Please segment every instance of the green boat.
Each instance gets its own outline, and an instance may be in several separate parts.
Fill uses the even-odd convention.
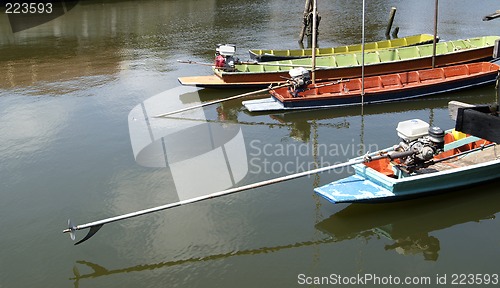
[[[276,49],[272,50],[252,49],[249,52],[251,59],[261,62],[275,61],[302,58],[308,58],[312,57],[312,49],[286,49],[282,50]],[[420,45],[432,43],[434,38],[433,35],[427,34],[421,34],[394,39],[365,43],[365,51],[369,51],[380,50],[403,47]],[[341,46],[329,48],[316,48],[316,56],[329,56],[342,53],[354,53],[362,51],[362,45],[360,44]]]
[[[496,40],[500,39],[500,36],[486,36],[474,38],[436,43],[436,57],[433,61],[433,44],[373,51],[364,53],[364,73],[365,77],[433,68],[431,63],[435,62],[435,68],[481,61],[489,61],[493,59],[493,53]],[[181,77],[177,80],[183,85],[201,87],[222,88],[255,87],[265,87],[275,83],[283,83],[290,77],[289,70],[297,67],[312,68],[312,58],[307,58],[297,59],[251,64],[241,64],[235,65],[229,69],[218,69],[214,67],[214,75],[205,76]],[[346,53],[320,57],[316,58],[315,81],[328,81],[342,79],[348,79],[361,77],[362,63],[362,53]]]

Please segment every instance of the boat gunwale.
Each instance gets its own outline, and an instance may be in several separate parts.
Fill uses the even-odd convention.
[[[400,42],[404,40],[405,44],[397,45],[390,44],[386,47],[378,48],[371,48],[367,51],[387,50],[402,47],[408,47],[427,44],[435,38],[432,34],[422,33],[398,38],[369,42],[365,43],[365,45],[374,46],[378,46],[382,43]],[[263,56],[280,57],[298,57],[294,59],[303,58],[310,58],[313,56],[304,52],[308,51],[312,51],[312,49],[249,49],[248,51],[252,59],[259,59]],[[328,56],[336,54],[353,53],[357,53],[361,51],[361,49],[352,51],[349,51],[349,47],[355,48],[356,47],[361,47],[361,44],[352,44],[348,45],[342,45],[331,47],[317,48],[317,55]],[[321,49],[327,50],[329,49],[334,51],[331,53],[321,53]],[[341,52],[335,52],[335,49],[342,49],[340,48],[348,50]],[[408,45],[409,39],[417,39],[410,44]],[[301,52],[300,55],[292,55],[292,52]]]
[[[224,71],[219,69],[213,68],[215,74],[222,78],[226,76],[239,75],[255,75],[262,74],[269,75],[287,73],[292,67],[286,67],[287,69],[280,70],[278,66],[278,69],[274,71]],[[472,53],[478,50],[491,49],[495,45],[486,43],[482,46],[456,49],[452,51],[448,51],[445,53],[436,54],[436,58],[454,55],[469,52],[467,53]],[[355,53],[339,54],[333,56],[325,56],[316,58],[317,62],[317,70],[332,70],[350,68],[360,68],[361,64],[349,66],[325,66],[318,62],[318,60],[333,58],[344,55],[355,55],[360,52]],[[430,55],[425,57],[420,56],[403,59],[397,59],[389,61],[383,61],[365,64],[365,66],[374,66],[397,63],[404,63],[417,60],[431,59],[434,56]],[[281,61],[276,61],[253,64],[250,66],[262,66],[275,67],[279,64],[283,64],[282,68],[287,65],[296,65],[291,63],[294,60],[283,60]],[[472,39],[484,39],[485,42],[490,38],[495,40],[500,39],[500,36],[490,35],[492,36],[486,36],[464,39],[453,40],[439,43],[441,45],[447,45],[454,42],[461,41],[470,41]],[[411,49],[429,46],[433,44],[426,44],[424,45],[387,49],[383,52],[392,51],[399,54],[401,49]],[[371,54],[378,53],[378,51],[365,52],[365,56]],[[250,64],[238,64],[241,66],[247,66]],[[291,62],[289,63],[280,63],[282,62]],[[302,65],[306,67],[311,65]],[[293,59],[296,60],[304,60],[302,59]],[[297,67],[301,66],[299,63]]]
[[[419,180],[438,177],[438,176],[454,174],[460,172],[483,167],[498,165],[500,165],[500,159],[494,159],[485,162],[474,164],[469,165],[461,167],[456,167],[446,170],[423,174],[413,175],[408,177],[398,178],[398,179],[387,176],[377,170],[363,164],[356,164],[352,165],[358,175],[359,175],[369,180],[373,179],[371,177],[376,176],[377,184],[381,185],[385,188],[390,190],[396,185]],[[488,147],[481,151],[488,149],[495,149],[499,144],[494,145],[496,146]],[[357,159],[362,159],[362,157],[358,157]],[[379,183],[378,180],[383,180]],[[368,171],[370,173],[365,173]]]
[[[369,87],[364,89],[365,97],[375,97],[379,94],[416,89],[420,89],[437,84],[444,85],[468,79],[475,79],[493,74],[498,74],[500,70],[500,65],[488,62],[474,62],[476,63],[461,64],[442,67],[431,69],[425,69],[387,74],[366,77],[365,81],[379,78],[378,81],[381,82],[383,77],[389,78],[394,77],[400,77],[404,74],[408,75],[417,71],[418,78],[418,82],[404,83],[400,82],[400,85],[394,85],[379,87]],[[343,99],[360,96],[362,89],[351,90],[347,92],[324,92],[318,95],[311,94],[298,97],[289,97],[288,87],[284,87],[269,91],[273,98],[282,103],[296,103],[310,100],[317,101],[332,99]],[[441,74],[443,78],[434,78],[426,80],[422,80],[418,72],[431,72],[435,71]],[[466,67],[468,73],[458,75],[446,76],[446,71],[462,68],[460,67]],[[361,86],[361,78],[354,78],[349,80],[359,81]],[[477,66],[480,71],[470,71]],[[330,86],[343,85],[341,82]],[[323,87],[311,88],[309,90],[320,89]],[[286,96],[282,95],[286,92]]]

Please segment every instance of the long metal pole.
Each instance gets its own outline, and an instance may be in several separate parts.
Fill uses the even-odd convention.
[[[351,165],[365,162],[364,158],[356,161],[351,160],[346,162],[302,172],[288,175],[276,178],[229,189],[181,201],[138,211],[89,223],[75,226],[74,228],[77,230],[83,229],[118,221],[151,213],[187,204],[218,197],[234,193],[265,186],[314,174]],[[62,232],[69,232],[67,229]]]
[[[364,103],[364,93],[365,95],[364,86],[364,79],[365,69],[364,65],[365,61],[365,0],[363,0],[362,15],[362,58],[361,77],[362,88],[361,91],[361,104],[363,107]]]
[[[318,173],[356,164],[372,161],[378,159],[389,157],[390,158],[398,154],[380,154],[389,150],[383,150],[381,151],[372,153],[362,158],[355,158],[343,163],[336,164],[311,170],[288,175],[272,179],[250,184],[221,191],[185,200],[138,211],[109,218],[88,223],[80,225],[73,226],[69,220],[69,224],[70,228],[63,230],[63,233],[70,233],[74,238],[74,231],[91,228],[88,234],[81,240],[74,245],[84,242],[91,237],[105,224],[127,219],[139,216],[156,212],[163,210],[201,201],[218,197],[244,191],[290,180]]]
[[[316,18],[317,12],[317,0],[313,0],[313,9],[312,13],[313,17],[312,24],[312,74],[311,81],[312,79],[312,84],[315,84],[315,80],[316,60],[316,52],[317,30],[317,16]]]
[[[226,98],[200,104],[184,108],[174,111],[156,115],[152,117],[157,118],[166,117],[171,115],[176,114],[187,111],[215,104],[231,100],[241,98],[248,96],[266,92],[275,89],[290,86],[290,84],[284,84],[273,87],[267,88],[266,88],[233,96]]]
[[[437,38],[438,20],[438,0],[435,0],[435,6],[434,25],[434,32],[433,47],[432,66],[432,68],[435,68],[436,49],[437,42]]]

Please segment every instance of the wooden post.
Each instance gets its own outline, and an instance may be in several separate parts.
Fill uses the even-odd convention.
[[[298,42],[301,43],[303,42],[303,39],[307,28],[308,16],[312,9],[311,4],[311,0],[306,0],[305,6],[303,14],[303,25],[299,38]]]
[[[303,25],[298,42],[301,44],[305,35],[308,39],[308,47],[309,49],[312,45],[312,34],[316,34],[317,37],[318,30],[318,26],[321,18],[319,14],[317,12],[313,14],[313,0],[306,0],[306,2],[304,10],[303,21]],[[312,24],[315,20],[316,22],[316,29],[313,29]],[[313,16],[316,15],[316,17]]]
[[[398,38],[399,27],[397,26],[396,26],[393,31],[391,35],[393,39],[394,38]]]
[[[387,39],[390,39],[390,33],[393,23],[396,11],[397,10],[396,7],[392,7],[391,10],[388,24],[386,30],[385,35]]]

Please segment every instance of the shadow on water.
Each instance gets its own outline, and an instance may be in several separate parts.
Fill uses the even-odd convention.
[[[216,109],[218,121],[228,121],[246,125],[267,123],[269,122],[259,120],[268,116],[273,120],[284,125],[301,125],[312,120],[331,120],[337,118],[356,116],[361,115],[360,107],[356,106],[331,108],[310,110],[302,110],[265,113],[252,113],[247,111],[240,103],[244,100],[270,97],[269,94],[261,94],[241,99],[226,101],[218,104]],[[476,89],[477,93],[472,94],[468,91],[464,91],[456,93],[450,93],[418,100],[410,100],[401,102],[367,105],[363,108],[363,116],[398,113],[410,111],[418,111],[427,110],[432,111],[436,109],[447,109],[449,101],[453,100],[457,100],[473,104],[479,104],[490,103],[495,100],[495,90],[493,86],[489,86]],[[205,103],[248,92],[250,90],[237,90],[231,91],[223,90],[201,89],[193,93],[185,93],[178,96],[181,103],[195,106],[196,101],[201,101]],[[190,120],[181,114],[172,115],[174,118]],[[243,118],[248,119],[260,119],[253,121],[240,121],[239,118]],[[321,126],[327,123],[318,123]],[[337,122],[347,122],[345,120]],[[334,123],[336,127],[338,123]]]
[[[494,191],[491,187],[499,182],[493,182],[462,190],[418,199],[382,204],[352,204],[332,215],[328,218],[316,224],[315,228],[328,236],[323,238],[277,246],[235,251],[219,254],[212,254],[179,260],[159,262],[114,269],[108,269],[98,264],[83,260],[77,261],[73,269],[74,277],[69,278],[77,288],[81,280],[108,276],[116,274],[154,270],[187,264],[224,259],[241,256],[272,253],[284,250],[335,243],[359,238],[367,240],[385,238],[391,240],[392,244],[385,245],[385,251],[396,251],[399,255],[414,256],[422,255],[427,261],[438,261],[441,246],[438,237],[429,234],[433,232],[469,222],[478,222],[495,219],[500,210],[500,194]],[[81,274],[78,267],[84,267],[93,271],[89,273]]]
[[[422,254],[426,260],[438,261],[440,246],[439,239],[429,234],[434,231],[440,230],[464,223],[495,219],[495,215],[500,211],[500,194],[492,189],[493,185],[498,185],[498,182],[494,182],[434,196],[400,202],[373,205],[367,204],[354,204],[341,211],[334,214],[327,219],[318,224],[316,228],[332,237],[336,242],[356,238],[370,239],[383,237],[389,239],[395,243],[385,246],[385,250],[393,250],[403,255],[415,255]]]
[[[283,124],[288,123],[298,123],[313,119],[318,120],[328,120],[342,117],[355,116],[359,116],[361,113],[360,107],[355,106],[308,110],[302,110],[278,112],[266,113],[252,113],[247,111],[240,103],[244,100],[269,97],[269,94],[262,94],[235,100],[227,101],[217,104],[216,112],[220,115],[234,115],[228,119],[222,117],[218,119],[222,121],[227,120],[238,121],[239,112],[243,112],[253,119],[260,118],[257,116],[267,116]],[[489,86],[476,89],[477,93],[472,94],[468,91],[444,94],[423,99],[403,101],[401,102],[367,105],[363,110],[363,115],[375,115],[406,112],[406,111],[419,110],[447,109],[449,101],[453,100],[457,100],[473,104],[480,104],[489,103],[495,100],[495,90],[493,86]],[[194,106],[199,101],[205,103],[252,91],[247,89],[231,90],[200,89],[195,92],[183,93],[178,96],[181,103]],[[180,119],[184,118],[181,113],[173,116]]]

